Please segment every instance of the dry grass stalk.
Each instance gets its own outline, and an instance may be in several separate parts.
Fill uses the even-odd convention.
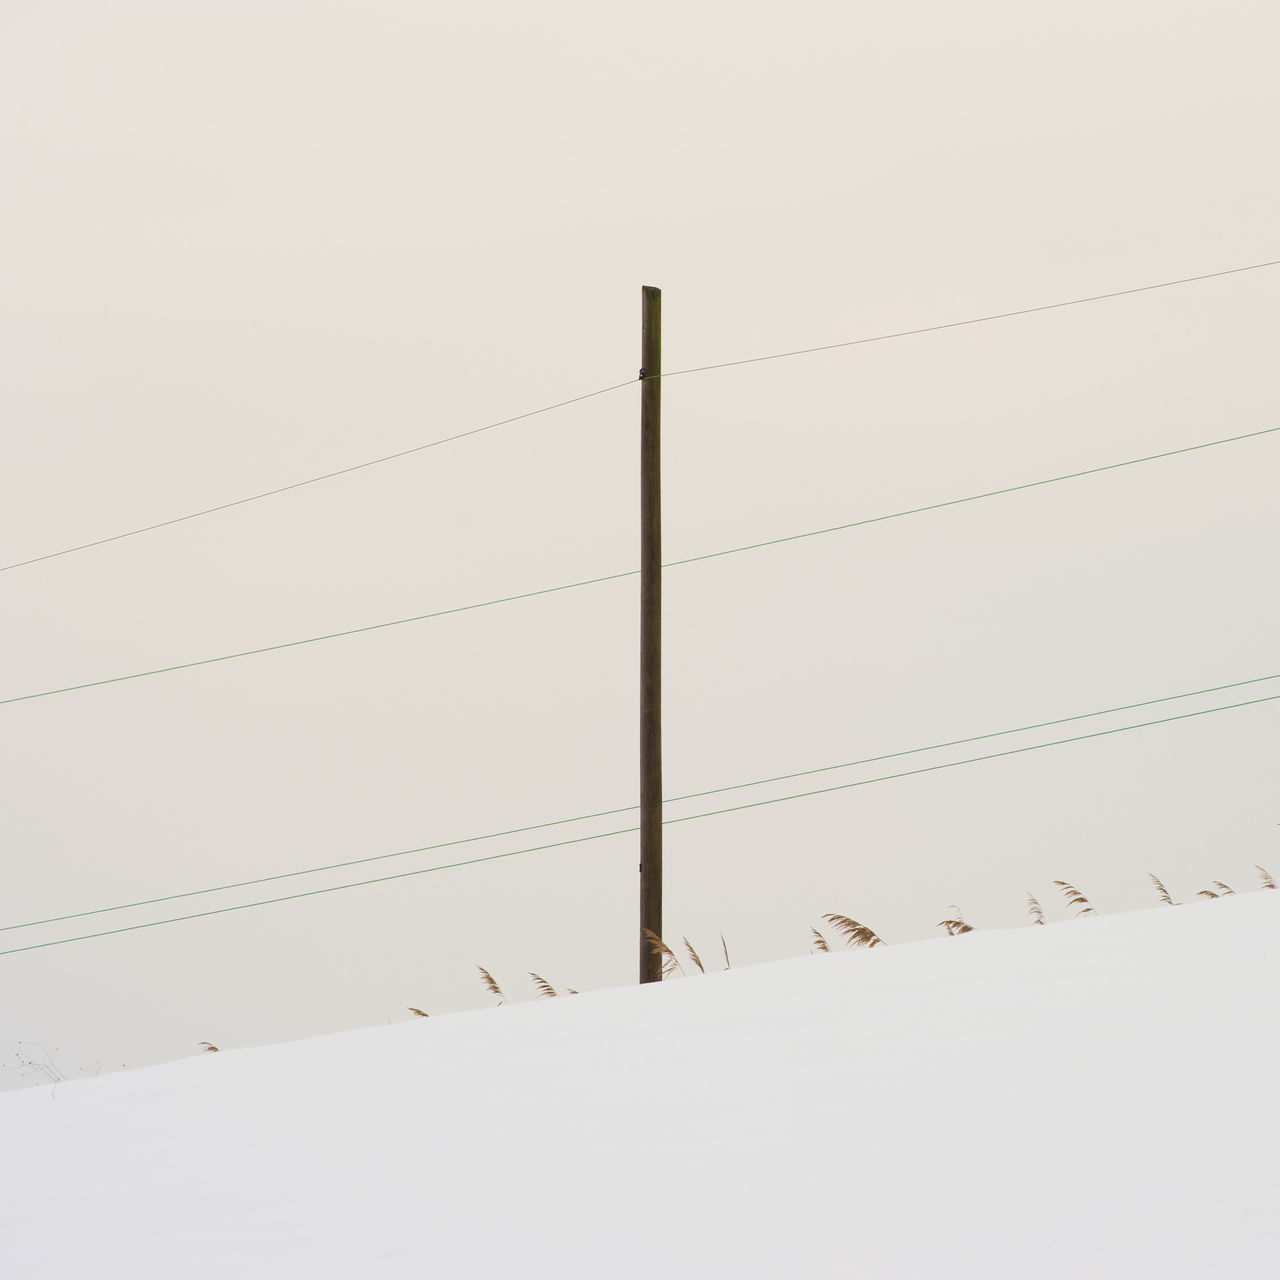
[[[1213,899],[1235,894],[1235,891],[1229,886],[1220,881],[1212,881],[1212,888],[1207,888],[1197,892],[1197,896]]]
[[[1148,873],[1149,877],[1156,889],[1161,901],[1167,905],[1173,906],[1178,905],[1172,898],[1169,892],[1161,880],[1152,873]]]
[[[815,928],[811,927],[811,932],[813,939],[813,950],[822,953],[830,953],[830,947],[823,935]]]
[[[828,913],[822,917],[844,936],[848,946],[868,948],[883,944],[883,940],[869,927],[846,916],[834,913]]]
[[[419,1008],[410,1006],[412,1007],[408,1007],[408,1011],[413,1014],[420,1017],[425,1018],[429,1016],[425,1011]]]
[[[1276,889],[1276,883],[1274,879],[1266,869],[1257,864],[1254,864],[1262,883],[1262,887],[1266,889]]]
[[[1068,905],[1078,907],[1077,916],[1096,915],[1096,911],[1087,898],[1076,888],[1067,882],[1060,880],[1054,880],[1054,885],[1058,887],[1066,899]]]
[[[1027,896],[1028,908],[1028,913],[1032,921],[1033,925],[1043,925],[1046,923],[1044,913],[1041,905],[1035,896],[1029,893]]]
[[[972,931],[974,927],[965,921],[962,914],[957,910],[956,916],[939,922],[937,927],[945,928],[949,936],[957,936]]]
[[[683,940],[685,948],[689,955],[693,963],[701,973],[705,974],[705,968],[693,946],[686,936]]]
[[[65,1074],[55,1061],[57,1049],[51,1054],[41,1045],[35,1042],[19,1041],[17,1045],[17,1068],[22,1070],[24,1074],[37,1076],[55,1087],[67,1078]],[[39,1056],[33,1053],[32,1049],[39,1049]]]
[[[726,942],[723,932],[720,937],[725,968],[727,970],[731,969],[731,964]]]
[[[199,1042],[202,1047],[202,1051],[208,1053],[213,1053],[220,1052],[219,1047],[212,1043],[207,1041]]]
[[[505,1003],[505,995],[500,987],[489,971],[487,971],[484,967],[476,965],[487,991],[498,999],[500,1004]]]
[[[662,938],[651,930],[645,928],[644,933],[652,952],[662,958],[661,975],[664,979],[678,971],[684,977],[683,967],[679,959]]]
[[[559,994],[555,989],[546,979],[535,973],[530,972],[530,976],[539,992],[539,998],[557,998]]]

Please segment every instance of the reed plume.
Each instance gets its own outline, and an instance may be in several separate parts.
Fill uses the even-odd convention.
[[[500,987],[489,971],[482,967],[477,965],[477,968],[487,991],[491,994],[495,996],[500,1004],[505,1003],[505,995]]]
[[[1076,888],[1067,882],[1060,880],[1055,880],[1053,884],[1059,888],[1069,905],[1078,908],[1076,916],[1097,915],[1096,911],[1087,898]]]
[[[551,984],[546,979],[535,973],[530,972],[530,976],[539,992],[539,998],[557,998],[559,994]]]
[[[662,938],[651,930],[645,929],[644,934],[652,953],[662,957],[661,976],[664,979],[677,972],[684,976],[684,969],[679,959]]]
[[[845,937],[846,945],[854,947],[872,947],[883,944],[883,940],[867,926],[844,915],[829,912],[822,918],[832,925]]]

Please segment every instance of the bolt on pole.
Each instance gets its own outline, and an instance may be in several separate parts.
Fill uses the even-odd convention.
[[[662,591],[660,465],[661,358],[661,290],[648,285],[642,288],[641,433],[641,529],[640,834],[640,983],[661,981],[663,959],[650,944],[650,936],[662,937],[662,874],[661,595]]]

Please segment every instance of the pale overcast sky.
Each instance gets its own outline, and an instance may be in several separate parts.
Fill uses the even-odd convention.
[[[10,564],[316,476],[636,377],[641,285],[662,287],[668,371],[968,319],[1278,259],[1276,13],[1272,3],[594,3],[0,2],[3,371],[0,563]],[[1280,673],[1272,570],[1279,435],[1264,437],[667,572],[665,793],[675,796]],[[342,639],[0,707],[5,926],[631,805],[637,797],[637,582],[627,579]],[[1280,266],[1020,318],[672,379],[664,389],[665,558],[681,559],[1279,426],[1275,372]],[[266,500],[0,574],[3,699],[625,572],[638,566],[638,394],[633,387]],[[1053,879],[1075,882],[1106,912],[1155,904],[1149,870],[1183,898],[1215,880],[1256,885],[1255,862],[1278,871],[1274,702],[667,828],[667,934],[748,963],[801,953],[824,911],[855,915],[893,941],[928,935],[958,905],[979,928],[1023,924],[1028,891],[1061,917]],[[529,969],[579,989],[634,980],[637,838],[620,836],[308,899],[0,957],[0,1061],[37,1040],[71,1073],[329,1031],[485,1003],[477,963],[525,999]],[[616,829],[629,815],[1,935],[0,950]],[[1280,692],[1279,682],[671,807],[672,817]]]

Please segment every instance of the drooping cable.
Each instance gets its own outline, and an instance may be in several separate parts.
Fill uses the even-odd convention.
[[[1211,708],[1007,750],[839,784],[665,820],[663,825],[674,825],[938,771],[1121,733],[1280,700],[1279,694]],[[312,897],[518,856],[523,854],[576,845],[639,831],[638,825],[606,832],[424,868],[407,871],[347,884],[322,888],[155,921],[150,921],[98,932],[0,950],[2,956],[103,937]]]
[[[109,685],[372,632],[637,576],[638,570],[630,570],[426,613],[172,665],[0,699],[1,706]],[[663,568],[676,568],[700,562],[822,536],[1075,479],[1280,432],[1280,427],[1271,427],[1118,462],[844,523],[666,562]]]

